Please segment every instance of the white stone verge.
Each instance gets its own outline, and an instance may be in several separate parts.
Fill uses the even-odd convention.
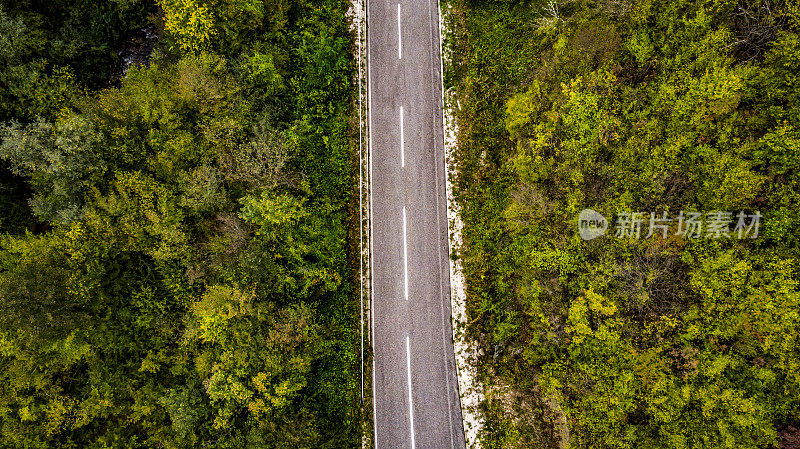
[[[458,257],[451,257],[450,270],[451,300],[453,337],[462,413],[467,449],[481,449],[479,435],[485,421],[480,413],[480,405],[484,399],[483,388],[477,375],[477,361],[478,351],[475,342],[469,340],[466,334],[467,321],[465,280],[460,257],[463,223],[460,216],[460,209],[454,197],[452,181],[457,169],[454,158],[457,145],[458,127],[453,109],[459,105],[452,89],[443,93],[443,114],[446,188],[450,254]],[[440,3],[439,25],[442,62],[442,73],[446,64],[450,63],[450,46],[446,45],[447,27],[450,10],[448,5]]]

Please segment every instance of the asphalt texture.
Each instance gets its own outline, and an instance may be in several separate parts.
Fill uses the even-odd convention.
[[[368,87],[370,122],[372,237],[372,315],[374,428],[376,448],[465,448],[465,443],[452,340],[442,115],[442,96],[438,4],[429,0],[370,0],[367,5],[368,35]]]

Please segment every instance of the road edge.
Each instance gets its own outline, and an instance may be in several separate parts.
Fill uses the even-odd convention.
[[[372,449],[374,442],[374,404],[372,392],[373,377],[372,354],[372,321],[371,230],[371,148],[369,134],[368,68],[367,51],[367,0],[351,0],[347,15],[351,20],[350,29],[355,41],[352,51],[357,67],[354,82],[357,86],[358,94],[355,102],[358,109],[357,119],[359,123],[358,154],[359,164],[358,183],[359,205],[359,254],[360,358],[361,367],[360,372],[362,449]]]

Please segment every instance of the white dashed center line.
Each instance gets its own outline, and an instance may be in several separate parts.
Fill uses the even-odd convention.
[[[407,358],[407,363],[408,385],[409,409],[410,425],[411,445],[411,449],[415,449],[415,435],[414,426],[413,403],[412,395],[411,374],[410,347],[410,338],[408,335],[406,340]]]
[[[402,34],[401,11],[401,6],[398,2],[397,7],[397,12],[398,34],[398,59],[402,59]]]
[[[405,298],[408,302],[409,299],[408,290],[408,269],[407,242],[407,235],[406,214],[406,210],[403,206],[403,247],[404,269],[404,280]]]
[[[404,111],[402,106],[400,106],[400,139],[401,161],[401,165],[404,169],[405,164],[404,153]]]

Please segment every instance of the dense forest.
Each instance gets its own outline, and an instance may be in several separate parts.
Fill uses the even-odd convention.
[[[349,3],[336,0],[0,0],[0,446],[10,448],[233,448],[256,447],[324,448],[355,447],[360,443],[355,321],[359,311],[352,298],[347,225],[351,212],[354,154],[351,142],[353,85],[352,40],[346,13]]]
[[[445,87],[454,91],[459,129],[454,186],[464,222],[462,259],[467,281],[469,334],[483,352],[478,366],[485,390],[483,448],[800,448],[800,267],[798,263],[800,184],[800,3],[789,0],[628,0],[498,1],[450,0],[448,45],[453,59],[446,69]],[[614,234],[624,212],[650,214],[677,219],[668,233]],[[681,210],[708,221],[722,213],[734,219],[717,234],[686,235],[675,231]],[[585,241],[578,235],[578,214],[587,207],[610,219],[608,235]],[[761,217],[759,231],[738,239],[736,216]]]

